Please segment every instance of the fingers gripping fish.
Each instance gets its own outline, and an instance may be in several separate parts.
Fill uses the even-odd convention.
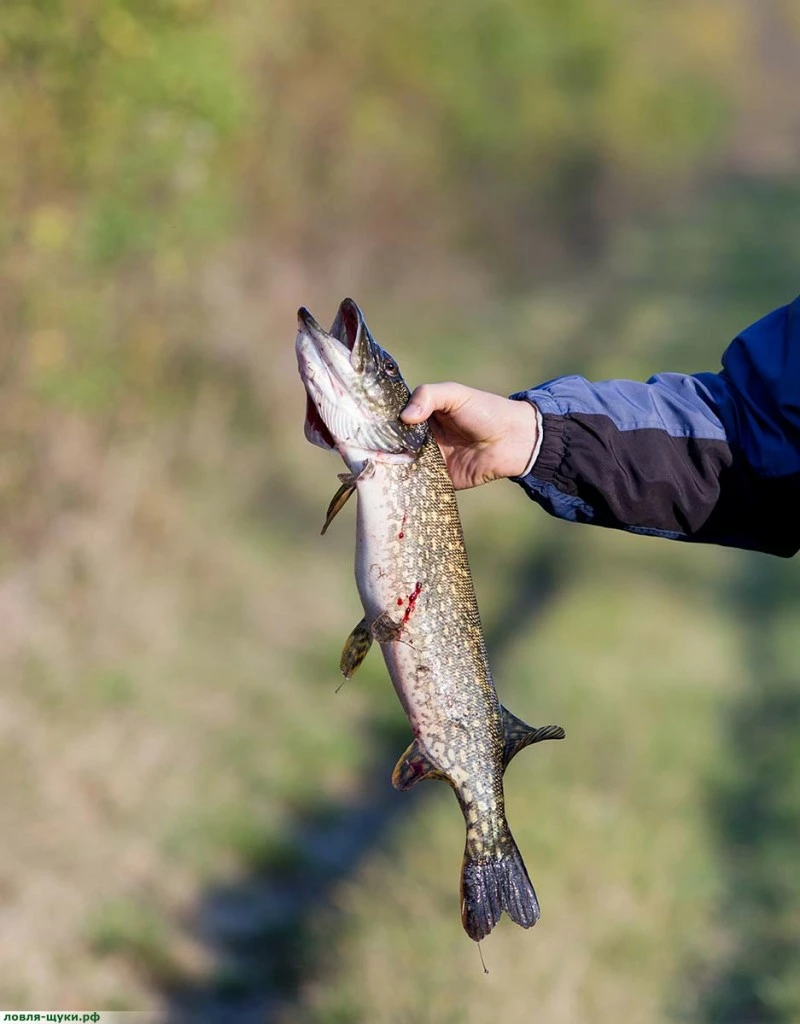
[[[500,705],[492,681],[454,490],[439,449],[426,424],[406,425],[398,418],[411,395],[395,361],[375,343],[355,302],[345,298],[329,332],[324,331],[305,308],[299,309],[296,348],[300,374],[307,392],[306,437],[313,444],[340,452],[348,468],[330,505],[323,532],[353,493],[358,493],[356,579],[365,614],[345,642],[340,668],[346,677],[353,675],[374,642],[378,643],[415,737],[396,765],[391,782],[403,791],[424,779],[443,779],[454,789],[466,822],[466,842],[461,881],[462,924],[476,942],[491,932],[503,911],[525,929],[536,923],[540,912],[536,895],[506,819],[503,788],[504,769],[519,750],[539,740],[564,738],[560,726],[530,727]]]

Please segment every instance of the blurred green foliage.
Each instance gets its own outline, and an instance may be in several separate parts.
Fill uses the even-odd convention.
[[[421,0],[392,0],[368,12],[358,3],[340,5],[310,0],[282,6],[278,39],[269,62],[276,103],[267,115],[269,136],[277,142],[269,173],[273,197],[289,198],[288,214],[317,240],[315,225],[330,218],[330,202],[340,215],[331,228],[375,232],[383,223],[405,249],[446,242],[465,244],[491,262],[505,282],[530,279],[530,260],[549,265],[560,255],[598,254],[611,208],[636,206],[635,187],[652,196],[723,146],[731,109],[724,78],[733,74],[742,13],[717,5],[607,3],[603,0],[527,3],[514,0],[436,4]]]
[[[165,0],[144,4],[119,0],[10,0],[0,8],[0,139],[5,157],[0,177],[5,249],[23,285],[47,275],[52,286],[27,296],[21,326],[42,327],[66,313],[60,290],[93,282],[93,302],[113,301],[99,282],[113,280],[121,261],[146,269],[164,287],[184,277],[198,245],[219,240],[244,213],[269,229],[272,244],[317,246],[349,230],[353,246],[366,228],[373,244],[400,234],[399,264],[419,231],[426,245],[468,240],[507,273],[516,254],[552,252],[574,230],[575,252],[597,241],[608,202],[634,183],[668,183],[723,143],[729,101],[719,79],[732,72],[740,17],[711,3],[693,15],[686,5],[607,4],[604,0],[442,4],[391,2],[377,8],[317,2],[229,6],[212,0]],[[80,308],[87,294],[67,326],[84,335]]]
[[[226,204],[215,169],[223,143],[241,123],[245,99],[230,47],[209,21],[212,4],[164,1],[145,4],[112,0],[90,3],[10,0],[0,11],[0,52],[3,64],[2,102],[5,151],[12,158],[5,162],[2,201],[16,215],[14,227],[26,233],[31,250],[44,256],[69,250],[97,265],[113,264],[131,255],[165,256],[176,244],[182,249],[209,238],[211,229]],[[199,216],[194,202],[199,199],[204,208]]]

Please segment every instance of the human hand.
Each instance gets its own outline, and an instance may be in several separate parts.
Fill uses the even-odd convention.
[[[538,438],[538,418],[532,405],[527,401],[517,401],[455,383],[423,384],[415,389],[400,419],[407,423],[418,423],[431,418],[431,428],[445,459],[448,471],[456,489],[467,489],[496,479],[521,475],[527,467]]]

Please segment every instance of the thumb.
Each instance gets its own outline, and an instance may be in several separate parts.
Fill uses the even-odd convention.
[[[427,420],[435,411],[451,412],[463,403],[463,397],[461,393],[464,389],[461,384],[449,383],[424,384],[417,387],[412,394],[406,407],[400,415],[401,420],[410,424],[418,423]]]

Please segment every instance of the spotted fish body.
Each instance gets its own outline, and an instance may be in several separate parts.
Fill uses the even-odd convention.
[[[377,463],[371,476],[357,482],[358,503],[356,562],[356,578],[367,621],[374,621],[386,610],[400,628],[398,638],[382,647],[394,685],[421,746],[447,776],[468,790],[462,798],[472,808],[471,790],[482,792],[485,803],[494,802],[494,787],[467,781],[467,766],[480,758],[486,767],[502,755],[503,739],[498,702],[490,678],[481,623],[465,549],[455,494],[436,442],[428,438],[415,461],[397,465]],[[483,770],[482,782],[490,778]]]
[[[523,747],[543,739],[563,738],[563,730],[553,725],[535,730],[509,713],[499,703],[492,681],[455,495],[442,455],[426,427],[408,428],[398,418],[410,395],[393,361],[373,341],[355,304],[345,299],[329,334],[302,310],[297,344],[300,370],[309,395],[306,436],[323,447],[337,447],[351,470],[331,506],[327,525],[353,490],[358,493],[356,579],[365,615],[346,642],[341,667],[349,677],[365,657],[373,639],[379,643],[392,680],[415,737],[398,762],[391,779],[397,789],[407,789],[422,779],[439,778],[451,784],[461,806],[467,829],[461,884],[462,921],[469,936],[478,941],[491,931],[504,909],[516,923],[529,928],[539,917],[538,900],[506,820],[502,776],[511,757]],[[361,392],[335,353],[324,370],[314,355],[331,338],[353,363],[372,367],[381,400],[372,400],[368,388]],[[359,412],[348,411],[345,393]],[[377,438],[374,420],[380,420],[382,436]],[[327,405],[320,388],[330,391]],[[368,424],[359,428],[359,414]]]

